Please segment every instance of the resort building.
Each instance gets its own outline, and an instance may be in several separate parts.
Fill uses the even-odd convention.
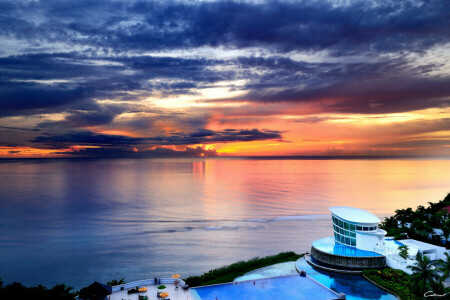
[[[374,250],[383,244],[386,231],[378,228],[380,219],[371,213],[362,209],[350,207],[330,207],[332,219],[334,237],[330,237],[318,240],[313,242],[311,248],[312,263],[317,263],[327,267],[343,269],[360,270],[370,268],[380,268],[386,266],[386,258],[382,255]]]
[[[333,222],[333,226],[335,241],[342,244],[355,247],[359,249],[370,251],[383,242],[384,236],[386,235],[386,231],[378,228],[378,224],[380,223],[380,219],[371,213],[362,209],[350,207],[330,207]]]
[[[363,269],[372,268],[378,268],[386,266],[399,269],[409,272],[411,271],[406,267],[413,264],[417,253],[428,256],[432,261],[445,258],[446,248],[426,243],[411,239],[395,240],[386,236],[386,231],[377,227],[381,221],[378,217],[371,213],[362,209],[351,207],[330,207],[333,227],[333,237],[324,238],[313,242],[311,246],[311,258],[309,262],[314,265],[319,267],[358,272]],[[407,246],[408,250],[407,258],[400,257],[399,246]]]

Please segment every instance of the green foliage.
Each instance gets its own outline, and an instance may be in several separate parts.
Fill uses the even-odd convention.
[[[291,261],[295,261],[304,255],[299,255],[293,252],[284,252],[279,254],[262,258],[257,257],[246,261],[240,261],[236,263],[216,269],[210,271],[200,276],[191,276],[186,279],[187,284],[192,287],[231,282],[237,277],[256,269],[279,263]]]
[[[375,282],[390,291],[399,296],[401,300],[417,299],[410,287],[409,280],[409,275],[403,271],[395,269],[386,268],[381,270],[368,269],[363,271],[364,276]]]
[[[120,285],[126,283],[124,279],[124,278],[119,279],[121,280],[114,279],[110,281],[107,282],[108,287],[109,286],[113,286]]]
[[[400,252],[399,251],[399,256],[403,257],[401,258],[407,259],[408,255],[408,246],[404,245],[400,246],[399,245],[398,249]]]
[[[164,285],[160,285],[156,288],[159,289],[164,289],[167,287]]]
[[[22,299],[45,300],[73,300],[76,294],[71,292],[72,287],[68,287],[63,284],[55,285],[53,288],[49,289],[41,285],[34,287],[26,287],[19,283],[16,282],[11,284],[4,287],[0,284],[0,299]]]
[[[447,253],[445,253],[445,260],[440,259],[439,262],[441,265],[442,266],[437,269],[444,275],[441,278],[441,282],[445,280],[450,274],[450,255]]]
[[[450,192],[444,199],[436,203],[429,202],[428,207],[418,206],[416,210],[409,208],[396,210],[394,216],[388,217],[381,223],[380,227],[387,231],[387,236],[392,236],[396,239],[405,238],[406,235],[411,238],[441,246],[443,246],[439,237],[434,240],[428,239],[429,234],[433,234],[433,228],[440,228],[443,232],[443,236],[448,237],[450,234],[450,214],[445,210],[443,208],[450,205]],[[411,226],[405,226],[408,222]]]
[[[407,267],[414,273],[410,277],[410,283],[414,290],[417,295],[422,295],[426,292],[435,288],[440,285],[437,284],[440,278],[438,274],[438,270],[434,266],[434,265],[427,256],[423,256],[418,252],[416,256],[416,262],[412,265]]]

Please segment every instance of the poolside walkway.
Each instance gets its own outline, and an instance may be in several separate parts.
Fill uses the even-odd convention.
[[[157,298],[157,292],[162,290],[158,290],[155,285],[144,286],[149,290],[138,294],[127,294],[127,290],[120,291],[112,293],[109,297],[110,300],[138,300],[140,295],[147,295],[149,300],[160,300],[164,298]],[[163,291],[169,293],[169,298],[172,300],[194,300],[189,290],[185,291],[179,287],[176,291],[174,284],[165,284],[166,288]]]
[[[162,281],[155,286],[153,279],[143,280],[129,283],[113,287],[113,293],[108,296],[109,300],[139,300],[139,295],[143,296],[147,296],[149,300],[162,300],[165,298],[161,298],[157,296],[157,292],[166,292],[170,295],[165,299],[176,300],[195,300],[196,298],[191,294],[191,290],[183,290],[182,286],[185,282],[181,281],[178,288],[175,288],[174,279],[165,278],[167,279],[159,279]],[[128,290],[136,287],[146,287],[147,291],[138,293],[128,294]],[[157,286],[163,284],[166,288],[162,290],[157,289]],[[120,289],[123,287],[123,290]]]

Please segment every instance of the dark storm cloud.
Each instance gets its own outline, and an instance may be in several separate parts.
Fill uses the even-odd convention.
[[[219,156],[215,149],[206,150],[201,147],[187,147],[183,150],[177,150],[166,148],[161,147],[157,147],[149,150],[144,150],[134,151],[134,149],[110,148],[91,148],[81,149],[76,151],[70,152],[61,152],[61,154],[68,154],[72,156],[90,157],[103,158],[117,158],[126,157],[139,158],[162,157],[212,157]]]
[[[29,43],[29,54],[15,55],[0,58],[0,116],[64,112],[72,113],[70,122],[78,127],[86,120],[86,126],[111,123],[115,116],[97,112],[93,103],[94,99],[137,100],[127,92],[136,92],[142,96],[169,97],[175,95],[195,95],[207,85],[226,80],[245,79],[251,81],[242,88],[250,91],[243,100],[262,102],[295,101],[300,102],[319,102],[326,98],[335,97],[343,102],[324,106],[324,111],[372,113],[404,111],[446,105],[449,92],[445,88],[438,94],[434,92],[439,85],[448,86],[449,78],[427,77],[422,84],[422,76],[440,66],[432,65],[414,66],[404,58],[392,59],[377,57],[377,53],[424,51],[435,45],[448,42],[450,33],[449,1],[404,1],[377,2],[352,1],[345,5],[335,5],[326,1],[308,1],[292,2],[274,1],[255,3],[226,1],[191,3],[187,2],[126,2],[82,1],[75,4],[71,1],[44,1],[1,3],[0,36],[11,37]],[[142,51],[189,49],[203,46],[234,48],[259,47],[272,52],[272,57],[263,58],[250,56],[227,60],[139,55]],[[357,63],[348,62],[316,63],[297,61],[282,56],[284,51],[297,50],[313,51],[324,49],[335,55],[366,55],[368,61]],[[63,45],[78,50],[65,53],[49,51],[45,53],[45,42]],[[408,101],[410,87],[417,91],[420,96]],[[400,88],[390,87],[389,93],[380,92],[389,83]],[[35,45],[40,45],[41,53],[32,53]],[[127,50],[136,54],[129,56]],[[88,111],[80,114],[78,110]]]
[[[203,59],[192,59],[142,56],[136,57],[97,57],[93,58],[79,53],[73,53],[33,54],[0,58],[0,116],[20,115],[57,112],[79,110],[96,110],[98,106],[93,103],[95,99],[113,98],[125,101],[129,100],[136,100],[136,96],[129,98],[128,92],[139,92],[141,96],[150,95],[155,92],[160,92],[165,97],[178,94],[194,94],[197,87],[209,83],[213,83],[217,81],[230,79],[234,76],[228,72],[217,73],[205,68],[216,65],[222,62]],[[92,112],[92,116],[102,117],[96,112]]]
[[[32,142],[49,146],[55,148],[66,148],[75,145],[79,145],[90,146],[94,145],[101,146],[127,146],[147,144],[162,145],[182,145],[221,143],[243,141],[252,141],[276,139],[282,140],[281,132],[277,131],[262,129],[263,130],[254,129],[248,130],[244,129],[238,130],[232,129],[228,129],[221,131],[214,131],[205,129],[201,129],[195,132],[186,134],[182,133],[173,134],[168,136],[146,137],[139,138],[117,135],[98,134],[86,131],[71,132],[60,135],[44,135],[34,138]]]
[[[259,130],[258,129],[244,130],[227,129],[222,131],[216,131],[204,129],[201,129],[196,132],[188,134],[177,134],[167,137],[156,137],[150,138],[147,140],[163,145],[178,145],[201,144],[206,143],[208,144],[215,143],[253,141],[275,139],[282,139],[281,133],[280,131],[266,130],[265,129]]]
[[[409,111],[423,109],[433,107],[448,107],[450,104],[448,97],[450,97],[450,77],[438,78],[432,78],[406,77],[393,79],[387,78],[376,78],[368,80],[338,80],[320,85],[316,86],[312,85],[304,88],[289,87],[279,91],[272,91],[269,89],[255,89],[243,97],[237,98],[237,100],[243,100],[261,102],[286,102],[315,103],[320,106],[320,111],[325,112],[360,113],[370,114],[371,113],[388,113]]]
[[[272,1],[247,3],[242,1],[191,2],[151,1],[80,1],[75,4],[71,1],[34,1],[2,4],[3,17],[0,23],[0,33],[31,41],[38,40],[54,41],[79,44],[94,47],[107,47],[118,51],[184,48],[204,46],[249,47],[270,47],[278,51],[334,49],[336,54],[347,53],[362,49],[380,51],[394,51],[408,48],[414,51],[421,51],[431,46],[448,40],[450,22],[448,1],[437,0],[421,1],[352,1],[342,5],[336,5],[330,1]],[[24,18],[25,14],[36,18]]]
[[[86,131],[79,131],[75,132],[70,132],[65,134],[59,135],[48,135],[38,136],[31,141],[37,143],[41,143],[57,149],[60,148],[65,148],[74,145],[91,145],[106,146],[117,145],[115,146],[124,145],[128,146],[132,145],[145,143],[146,139],[142,138],[138,138],[118,135],[114,135],[98,134],[92,132]]]

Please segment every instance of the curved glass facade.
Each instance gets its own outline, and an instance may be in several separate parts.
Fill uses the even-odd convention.
[[[352,246],[356,246],[356,235],[355,230],[360,231],[372,231],[377,229],[377,226],[361,226],[352,224],[335,217],[336,216],[332,216],[335,241],[340,243]]]

